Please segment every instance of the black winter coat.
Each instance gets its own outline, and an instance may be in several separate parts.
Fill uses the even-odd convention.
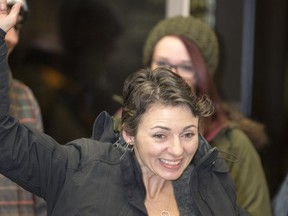
[[[9,102],[7,93],[8,85],[8,77],[7,52],[4,40],[5,33],[0,30],[0,151],[0,172],[29,191],[47,200],[48,215],[55,216],[74,215],[88,216],[92,215],[109,216],[143,216],[148,214],[144,206],[145,192],[140,170],[134,158],[134,154],[125,148],[125,144],[113,130],[113,119],[105,112],[101,113],[95,122],[92,139],[81,138],[64,145],[58,144],[54,139],[42,133],[36,132],[20,124],[8,114]],[[214,215],[221,216],[248,215],[236,206],[236,197],[234,185],[228,173],[228,169],[223,160],[219,155],[217,149],[210,147],[200,135],[199,148],[187,173],[188,179],[185,189],[187,198],[181,196],[183,188],[179,188],[177,181],[181,182],[181,178],[175,182],[175,193],[181,215],[200,215],[207,216]],[[193,209],[187,212],[189,208]]]

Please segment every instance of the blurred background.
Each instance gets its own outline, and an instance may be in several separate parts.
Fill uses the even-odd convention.
[[[39,102],[43,116],[45,131],[63,144],[73,139],[90,135],[94,119],[103,110],[107,110],[110,114],[114,114],[120,106],[121,102],[117,96],[121,94],[122,84],[127,75],[142,67],[142,48],[147,35],[154,24],[167,15],[167,6],[168,0],[147,0],[143,1],[127,0],[28,0],[29,10],[28,19],[21,32],[21,40],[10,58],[10,62],[14,76],[30,86]],[[245,0],[241,1],[227,0],[189,0],[189,13],[204,19],[213,27],[219,36],[220,46],[220,64],[215,79],[220,90],[225,99],[229,101],[248,116],[266,125],[266,129],[270,139],[269,145],[259,152],[265,169],[271,195],[274,196],[288,169],[288,14],[288,0]]]

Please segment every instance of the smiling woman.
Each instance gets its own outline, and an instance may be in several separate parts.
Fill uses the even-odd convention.
[[[212,148],[199,133],[199,121],[204,117],[210,115],[213,109],[210,101],[207,97],[198,98],[190,87],[180,76],[166,68],[140,70],[130,75],[124,83],[123,92],[124,96],[122,129],[120,133],[114,130],[114,121],[105,111],[96,118],[92,138],[83,138],[72,141],[65,145],[61,145],[51,137],[43,133],[35,131],[23,125],[9,114],[8,110],[10,101],[8,95],[8,68],[6,55],[7,51],[4,40],[5,34],[15,23],[13,19],[18,11],[13,9],[9,15],[2,11],[0,18],[0,150],[0,172],[27,190],[44,198],[47,202],[47,212],[49,216],[76,215],[122,215],[129,216],[160,215],[164,216],[193,215],[219,215],[228,216],[249,215],[237,206],[235,190],[224,161],[216,148]],[[131,144],[135,148],[126,148]]]
[[[179,211],[176,200],[173,188],[172,181],[177,180],[189,165],[198,147],[198,135],[196,126],[198,123],[198,118],[193,115],[189,109],[189,108],[181,106],[177,107],[169,107],[162,105],[153,105],[143,116],[140,122],[136,136],[131,138],[134,142],[134,148],[135,156],[141,168],[143,181],[146,188],[146,195],[145,206],[147,209],[149,215],[159,215],[160,209],[163,214],[161,215],[178,215]],[[173,124],[170,122],[176,122]]]

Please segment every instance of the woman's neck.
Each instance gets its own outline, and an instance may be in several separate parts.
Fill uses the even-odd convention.
[[[144,182],[146,189],[146,193],[145,206],[148,212],[148,216],[178,216],[179,212],[176,200],[174,194],[173,186],[171,181],[163,180],[162,178],[162,181],[158,179],[157,180],[153,179],[154,177],[144,180]]]
[[[166,191],[171,190],[168,188],[172,187],[172,182],[164,179],[157,175],[149,176],[145,176],[145,174],[143,174],[143,181],[146,189],[147,197],[148,198],[152,200],[156,198],[156,200],[158,196],[164,193],[165,195]]]

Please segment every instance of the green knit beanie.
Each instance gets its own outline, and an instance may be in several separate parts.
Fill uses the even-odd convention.
[[[208,24],[197,18],[191,16],[187,17],[177,16],[178,17],[167,18],[159,22],[152,30],[148,36],[145,43],[143,53],[143,61],[144,65],[148,64],[154,50],[154,47],[156,44],[162,37],[170,35],[179,35],[184,36],[191,40],[196,44],[203,56],[208,69],[210,74],[214,75],[216,69],[218,64],[218,55],[219,51],[217,38],[214,32]]]

